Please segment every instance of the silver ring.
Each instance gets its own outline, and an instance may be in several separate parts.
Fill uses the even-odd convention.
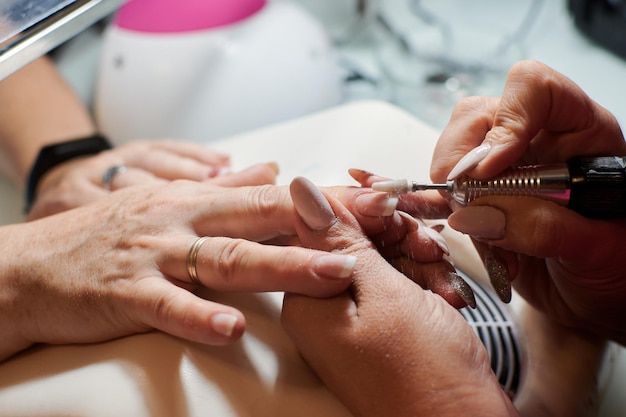
[[[202,285],[198,277],[197,268],[197,259],[199,251],[202,245],[209,237],[204,236],[197,239],[192,245],[189,251],[187,258],[187,271],[190,279],[193,284]]]
[[[104,172],[102,176],[102,182],[105,189],[110,190],[112,189],[112,183],[116,175],[126,172],[129,169],[124,165],[114,165],[107,168]]]

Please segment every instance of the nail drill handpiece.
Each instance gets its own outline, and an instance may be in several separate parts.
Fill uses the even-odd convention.
[[[611,157],[575,157],[566,163],[512,167],[496,177],[485,180],[478,180],[465,177],[442,184],[419,183],[406,180],[393,180],[376,183],[371,186],[375,190],[398,194],[432,189],[446,191],[459,203],[465,205],[478,198],[485,196],[531,196],[553,201],[569,208],[585,216],[595,218],[626,218],[626,157]]]

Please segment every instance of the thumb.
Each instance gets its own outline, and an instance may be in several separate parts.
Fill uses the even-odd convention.
[[[449,226],[456,230],[469,235],[479,241],[524,255],[543,258],[561,258],[575,261],[580,260],[585,262],[603,259],[614,251],[607,251],[607,246],[620,247],[622,230],[613,222],[585,218],[575,212],[555,203],[535,198],[525,197],[486,197],[480,199],[480,204],[474,203],[453,213],[448,220]],[[602,242],[597,238],[602,235]]]

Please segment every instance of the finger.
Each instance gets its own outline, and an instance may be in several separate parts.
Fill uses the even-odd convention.
[[[120,189],[133,186],[149,184],[163,183],[166,181],[143,169],[127,167],[123,172],[118,172],[107,184],[103,184],[103,187],[107,188],[111,191],[119,190]]]
[[[186,141],[178,141],[162,140],[154,143],[155,148],[161,149],[170,153],[174,153],[185,157],[197,160],[202,163],[210,165],[214,167],[230,167],[230,155],[218,151],[207,146]]]
[[[427,226],[424,222],[405,213],[400,212],[401,216],[406,223],[409,231],[402,241],[401,246],[402,252],[418,262],[435,262],[441,260],[442,256],[450,254],[449,248],[443,236],[436,231]]]
[[[451,170],[460,159],[482,143],[487,133],[493,127],[493,119],[499,103],[499,98],[481,97],[469,97],[460,101],[454,108],[449,122],[442,132],[436,144],[433,154],[430,172],[431,179],[438,184],[446,181]]]
[[[297,178],[289,185],[294,205],[302,222],[296,223],[296,229],[300,238],[305,245],[324,250],[338,250],[344,253],[351,253],[357,256],[357,269],[361,274],[355,272],[354,285],[358,287],[358,293],[367,293],[366,300],[370,296],[377,298],[382,294],[386,294],[389,290],[388,286],[397,286],[393,281],[404,279],[401,275],[397,274],[377,252],[370,241],[366,239],[360,227],[350,212],[335,199],[331,197],[326,197],[309,181],[303,178]],[[447,293],[457,293],[459,288],[448,291],[451,287],[449,280],[446,284],[441,280],[432,283],[433,287],[445,297]],[[367,278],[377,277],[375,281]]]
[[[493,126],[485,138],[485,143],[491,146],[489,154],[471,175],[477,178],[487,178],[500,172],[521,158],[529,147],[531,141],[541,151],[534,154],[526,163],[540,163],[565,161],[575,156],[586,155],[600,155],[615,152],[622,152],[626,149],[622,140],[614,140],[622,137],[618,124],[610,113],[596,103],[578,86],[571,80],[546,65],[533,61],[523,61],[513,66],[509,73],[501,100],[493,120]],[[546,142],[550,142],[550,146],[545,146]]]
[[[172,335],[196,342],[214,345],[222,345],[231,343],[239,339],[245,330],[246,324],[243,314],[237,309],[202,299],[182,288],[177,287],[162,279],[151,279],[143,282],[137,308],[140,321],[151,328],[155,328]]]
[[[389,196],[398,198],[397,208],[410,214],[416,217],[432,219],[437,218],[445,218],[450,213],[450,209],[445,199],[437,191],[429,190],[428,191],[414,192],[404,194],[397,196]],[[352,177],[359,182],[362,187],[371,187],[374,183],[388,180],[388,178],[379,176],[364,170],[356,169],[350,169],[349,172]],[[356,207],[358,211],[363,211],[368,207],[357,203]]]
[[[260,185],[274,184],[279,171],[277,163],[264,163],[254,165],[239,172],[218,176],[209,180],[208,181],[212,184],[228,187],[234,187]]]
[[[557,257],[570,262],[593,263],[608,262],[616,256],[621,244],[625,225],[624,221],[605,221],[586,218],[569,209],[544,200],[526,197],[509,197],[503,198],[489,197],[481,199],[480,204],[473,204],[454,213],[449,219],[449,225],[456,230],[469,234],[477,240],[525,255],[545,258],[550,257]],[[580,244],[583,242],[593,242],[593,244]]]
[[[512,296],[511,283],[516,276],[519,265],[517,254],[494,246],[473,240],[473,243],[476,249],[488,275],[491,285],[500,300],[505,303],[510,303]]]
[[[472,308],[476,308],[476,300],[473,291],[467,282],[457,274],[455,268],[448,261],[425,263],[419,263],[407,257],[393,258],[391,262],[394,267],[423,288],[428,289],[445,299],[449,304],[458,309],[468,306]]]
[[[88,180],[78,180],[72,182],[71,186],[55,186],[50,190],[40,190],[34,203],[28,212],[26,217],[29,221],[75,208],[97,200],[107,195],[107,191],[100,186],[96,186]]]
[[[352,178],[356,180],[360,185],[360,186],[370,188],[374,183],[389,180],[390,178],[379,176],[375,174],[365,170],[352,168],[348,171]]]
[[[387,193],[373,192],[369,189],[349,187],[333,187],[324,189],[328,194],[338,198],[355,217],[367,235],[371,238],[382,253],[392,254],[388,249],[401,247],[397,244],[407,240],[407,233],[416,232],[414,236],[410,236],[409,240],[413,237],[418,236],[426,246],[425,252],[436,254],[435,257],[441,257],[442,253],[448,253],[447,245],[438,232],[429,229],[423,221],[407,214],[395,210],[398,203],[398,198]],[[410,256],[414,255],[419,258],[419,254],[404,252]],[[422,230],[418,230],[420,222],[423,226]]]
[[[151,173],[157,177],[169,180],[180,179],[187,179],[197,181],[201,181],[216,175],[216,168],[206,163],[200,161],[191,157],[183,156],[179,154],[156,148],[152,148],[147,151],[140,154],[134,154],[127,159],[127,165],[142,169]]]
[[[354,257],[311,250],[298,247],[278,247],[260,244],[242,239],[234,239],[222,237],[209,237],[198,249],[194,270],[202,286],[218,291],[242,291],[253,292],[286,291],[320,297],[334,295],[344,290],[350,283],[350,276],[354,263]],[[171,240],[160,267],[168,275],[176,277],[182,281],[191,282],[188,269],[188,259],[194,239],[186,236]]]
[[[355,188],[337,187],[329,190],[331,195],[337,196],[352,213],[375,245],[382,256],[387,260],[400,256],[405,256],[420,262],[433,262],[441,260],[442,256],[449,254],[449,247],[439,232],[427,226],[424,222],[405,213],[394,210],[396,199],[386,193],[377,193]]]
[[[246,239],[259,242],[276,238],[280,236],[295,235],[293,206],[287,188],[268,185],[249,187],[239,187],[231,188],[217,187],[209,183],[199,184],[203,186],[198,190],[197,183],[183,184],[176,184],[178,192],[182,194],[181,199],[190,199],[185,205],[191,207],[199,205],[206,206],[207,209],[194,212],[193,227],[196,234],[200,236],[222,236]]]

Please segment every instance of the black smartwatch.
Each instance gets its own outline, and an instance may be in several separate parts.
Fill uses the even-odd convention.
[[[25,213],[28,213],[35,199],[37,186],[42,176],[55,166],[72,159],[83,156],[93,155],[112,148],[111,144],[105,137],[100,134],[96,134],[92,136],[48,145],[42,148],[39,153],[29,174],[26,189],[26,199]]]

